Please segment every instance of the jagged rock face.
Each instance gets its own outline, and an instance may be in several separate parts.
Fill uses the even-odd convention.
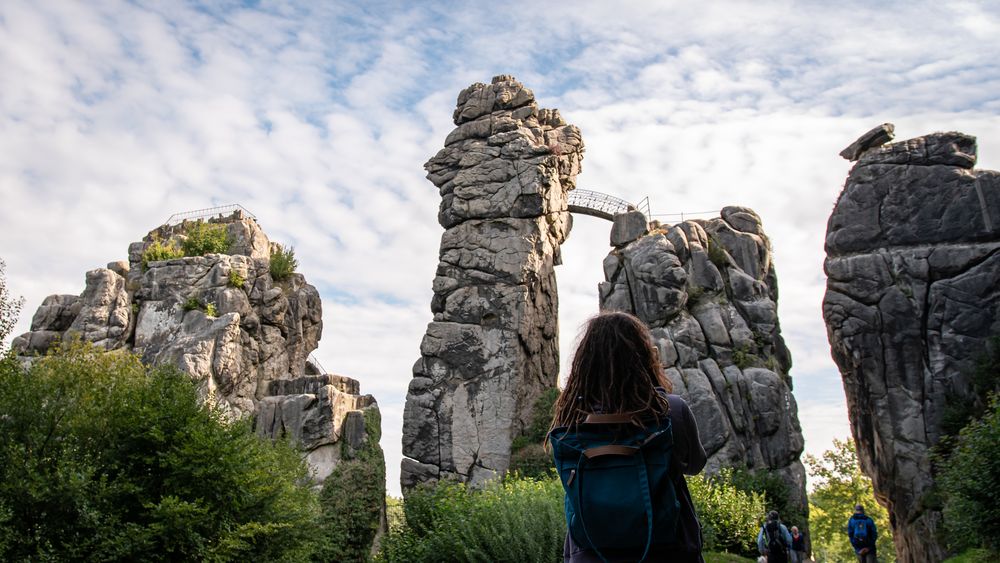
[[[24,358],[45,353],[53,343],[72,335],[107,349],[128,349],[152,365],[175,365],[198,381],[201,397],[231,419],[254,416],[258,433],[270,437],[290,436],[303,446],[316,480],[323,481],[346,454],[349,458],[366,441],[365,414],[379,409],[373,397],[360,395],[358,381],[337,375],[319,374],[307,358],[317,346],[322,332],[322,309],[318,291],[297,273],[277,283],[268,271],[271,243],[255,221],[238,212],[232,216],[208,221],[226,226],[230,254],[212,254],[150,262],[143,268],[143,252],[155,241],[168,243],[184,236],[186,224],[160,226],[129,248],[129,259],[86,273],[86,288],[80,296],[52,295],[45,299],[33,317],[31,331],[15,340],[14,346]]]
[[[421,357],[414,366],[404,414],[402,480],[404,489],[417,483],[447,477],[478,483],[508,469],[511,441],[528,425],[533,405],[543,391],[556,385],[558,374],[557,302],[554,266],[559,263],[559,246],[568,234],[572,223],[567,209],[567,192],[574,188],[584,147],[578,128],[565,123],[556,111],[539,109],[531,91],[509,76],[498,76],[488,85],[477,83],[460,92],[454,118],[457,128],[446,138],[445,147],[425,164],[429,178],[439,189],[442,199],[438,220],[446,230],[442,237],[439,266],[433,284],[432,319],[421,344]]]
[[[833,356],[842,374],[852,428],[862,468],[872,479],[876,494],[890,510],[898,559],[905,562],[939,561],[945,558],[944,546],[938,543],[941,515],[925,497],[934,483],[929,450],[941,437],[942,415],[947,402],[970,399],[969,372],[989,337],[1000,332],[1000,173],[973,170],[976,154],[975,138],[959,133],[937,133],[910,140],[869,149],[859,155],[828,223],[825,268],[828,279],[823,309]]]
[[[604,261],[605,280],[599,287],[601,309],[631,312],[649,326],[674,391],[687,399],[698,421],[700,437],[710,457],[705,471],[714,472],[725,467],[741,467],[778,473],[789,485],[795,501],[806,511],[805,470],[799,458],[804,446],[789,374],[791,359],[780,332],[777,314],[777,280],[771,258],[770,244],[754,211],[741,207],[724,207],[720,218],[647,228],[640,212],[617,215],[612,232],[613,249]]]

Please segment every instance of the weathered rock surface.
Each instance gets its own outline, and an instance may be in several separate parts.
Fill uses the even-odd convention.
[[[128,349],[152,365],[175,365],[198,381],[201,398],[231,418],[255,417],[258,434],[274,437],[291,436],[303,446],[315,476],[321,482],[346,455],[349,459],[366,441],[366,414],[379,409],[371,395],[360,395],[358,382],[342,376],[323,374],[307,359],[318,344],[322,331],[322,309],[318,291],[298,273],[278,282],[269,274],[270,241],[254,220],[237,211],[233,216],[209,219],[210,223],[224,225],[230,242],[228,254],[213,254],[150,262],[143,268],[143,253],[156,241],[167,244],[184,239],[189,222],[159,227],[129,247],[129,259],[86,273],[86,288],[80,296],[53,295],[46,298],[33,317],[31,331],[14,340],[14,347],[25,357],[45,353],[52,344],[72,335],[107,349]]]
[[[905,562],[939,561],[945,558],[944,547],[938,541],[942,515],[926,497],[934,483],[929,450],[941,437],[942,414],[947,400],[969,400],[968,373],[989,337],[1000,332],[1000,173],[973,169],[977,148],[974,137],[955,132],[939,133],[867,150],[851,171],[828,223],[825,268],[828,278],[823,310],[834,359],[842,374],[852,428],[863,470],[872,478],[877,496],[886,503],[891,515],[898,559]]]
[[[700,437],[710,457],[706,470],[711,473],[728,466],[777,473],[789,484],[795,501],[806,514],[805,470],[799,459],[804,445],[790,378],[791,358],[781,335],[777,312],[777,279],[771,258],[770,243],[755,212],[743,207],[725,207],[718,219],[686,221],[675,225],[654,225],[638,236],[611,237],[617,245],[604,261],[605,281],[599,285],[600,309],[625,311],[636,315],[650,327],[664,366],[676,392],[687,399],[698,421]],[[639,224],[625,214],[617,216],[613,232],[622,232],[617,223]]]
[[[460,92],[454,116],[456,128],[446,139],[444,148],[425,164],[429,180],[439,188],[442,199],[438,220],[444,228],[431,308],[434,315],[421,344],[421,357],[414,366],[404,414],[402,480],[403,487],[447,477],[478,483],[509,468],[511,442],[529,423],[533,405],[544,390],[555,386],[558,378],[557,301],[554,268],[559,262],[559,246],[568,234],[572,223],[567,208],[567,192],[574,188],[584,148],[579,129],[566,123],[555,110],[539,109],[531,91],[509,76],[498,76],[488,85],[477,83]]]

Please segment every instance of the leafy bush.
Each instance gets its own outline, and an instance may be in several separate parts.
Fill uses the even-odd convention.
[[[204,310],[205,314],[209,317],[217,317],[217,311],[216,306],[212,303],[206,303]]]
[[[229,285],[233,287],[243,289],[245,282],[245,278],[238,272],[234,270],[231,270],[228,276],[228,281]]]
[[[4,261],[0,259],[0,346],[5,341],[16,325],[20,311],[24,303],[23,297],[13,298],[8,291],[5,273],[6,273],[6,265]],[[0,513],[0,518],[2,518],[2,513]]]
[[[732,471],[727,469],[710,478],[702,475],[686,477],[702,528],[704,540],[704,550],[709,551],[726,551],[734,553],[751,555],[756,553],[756,536],[759,529],[759,519],[765,514],[766,508],[763,495],[756,493],[748,493],[740,490],[732,484]]]
[[[342,460],[326,480],[320,493],[320,502],[322,509],[322,532],[328,541],[314,559],[321,561],[356,562],[368,561],[373,540],[378,530],[385,501],[385,462],[383,453],[379,445],[381,422],[377,411],[368,409],[365,413],[365,426],[367,434],[367,442],[353,458],[343,455]],[[346,450],[346,440],[341,446]]]
[[[289,444],[258,439],[246,423],[225,424],[214,411],[198,403],[196,387],[189,376],[172,368],[146,368],[135,355],[104,351],[76,342],[57,348],[25,369],[9,358],[0,362],[0,504],[0,561],[43,560],[302,560],[309,556],[319,535],[319,503],[307,485],[307,469],[300,455]]]
[[[294,249],[292,246],[274,245],[270,257],[270,263],[269,268],[272,278],[277,281],[285,279],[294,272],[298,266],[298,262],[294,255]]]
[[[388,562],[484,561],[509,562],[531,562],[561,561],[562,547],[566,531],[563,509],[562,484],[555,478],[540,480],[512,476],[502,481],[494,481],[481,490],[471,490],[461,484],[444,483],[429,487],[418,487],[410,492],[404,504],[405,522],[400,528],[392,529],[383,541],[378,560]]]
[[[222,224],[212,224],[198,221],[187,226],[184,232],[186,236],[181,247],[185,256],[201,256],[212,253],[225,254],[229,252],[231,244],[226,225]]]
[[[533,407],[531,422],[524,434],[515,438],[512,443],[511,450],[511,465],[510,470],[526,477],[537,478],[546,477],[555,470],[551,454],[542,446],[554,415],[554,408],[560,392],[558,388],[553,387],[543,392],[538,399]]]
[[[146,247],[141,256],[141,268],[143,272],[147,271],[149,263],[159,261],[184,257],[184,251],[172,243],[164,243],[158,240],[154,240],[151,244]]]
[[[201,301],[198,297],[194,296],[190,296],[182,305],[183,310],[186,311],[199,310],[203,309],[203,305]]]
[[[1000,507],[995,500],[1000,494],[1000,395],[994,395],[985,416],[972,422],[961,431],[949,458],[945,460],[939,460],[939,483],[945,496],[944,507],[944,521],[947,532],[946,536],[949,548],[959,551],[972,548],[985,548],[1000,556]]]

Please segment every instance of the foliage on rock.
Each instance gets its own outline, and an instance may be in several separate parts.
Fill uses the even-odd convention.
[[[26,369],[10,357],[0,364],[0,524],[0,559],[8,561],[33,560],[257,560],[304,559],[312,552],[320,513],[316,497],[306,485],[307,469],[299,454],[288,444],[257,439],[246,424],[225,424],[214,411],[200,404],[191,377],[170,367],[146,368],[133,354],[108,352],[77,342],[58,347]]]
[[[750,493],[757,493],[762,494],[767,511],[774,510],[778,511],[782,521],[789,527],[796,526],[805,529],[808,525],[808,516],[795,499],[793,492],[787,482],[779,475],[767,471],[742,469],[732,470],[731,479],[733,486],[742,491]]]
[[[197,221],[187,227],[184,233],[186,237],[181,244],[181,248],[185,256],[201,256],[212,253],[221,254],[228,254],[231,244],[226,225],[208,223],[201,221]]]
[[[550,453],[544,448],[543,444],[554,416],[555,403],[559,396],[560,390],[554,387],[544,392],[535,403],[532,413],[531,423],[524,433],[513,440],[511,448],[511,460],[510,471],[526,477],[539,478],[549,475],[554,469],[553,459]]]
[[[184,251],[172,242],[164,242],[155,240],[142,251],[141,264],[142,271],[146,271],[150,263],[160,261],[184,257]]]
[[[855,559],[854,552],[848,540],[846,528],[848,520],[854,512],[855,505],[862,504],[865,508],[866,514],[874,520],[878,531],[877,552],[880,561],[892,562],[896,560],[891,527],[887,510],[876,501],[871,480],[861,472],[853,440],[834,440],[834,449],[825,451],[819,459],[808,454],[805,461],[816,484],[809,498],[811,540],[813,553],[819,560],[834,561],[850,561]]]
[[[276,244],[270,256],[270,263],[269,268],[272,278],[276,281],[284,280],[294,272],[298,266],[298,263],[294,253],[294,247]]]
[[[368,440],[353,459],[343,459],[326,479],[320,493],[320,502],[322,509],[322,533],[328,541],[313,559],[317,561],[363,562],[369,559],[373,541],[379,529],[385,500],[385,462],[383,453],[379,445],[381,422],[378,410],[370,409],[365,411],[365,426]]]

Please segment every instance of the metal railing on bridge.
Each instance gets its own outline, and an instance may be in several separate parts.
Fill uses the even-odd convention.
[[[569,192],[568,201],[568,210],[573,213],[585,214],[613,221],[614,215],[637,210],[637,206],[623,199],[604,193],[586,190],[576,189]]]

